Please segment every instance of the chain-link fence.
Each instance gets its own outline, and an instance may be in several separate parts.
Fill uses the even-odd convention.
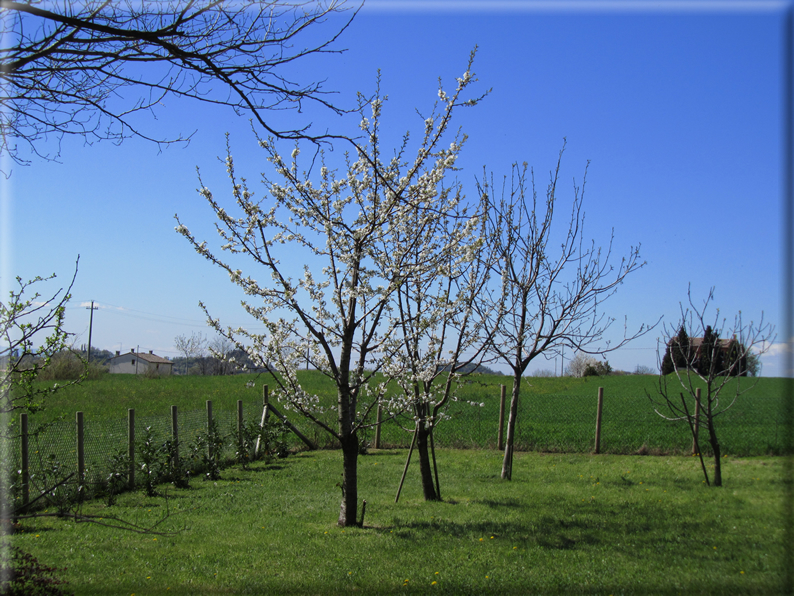
[[[11,474],[11,485],[16,487],[16,500],[22,500],[23,462],[22,450],[26,450],[28,465],[25,473],[29,479],[30,498],[48,488],[55,478],[61,478],[80,470],[79,454],[82,447],[83,484],[88,492],[100,490],[107,486],[109,476],[114,473],[129,477],[130,418],[103,420],[84,419],[82,425],[82,445],[79,445],[77,416],[70,420],[59,420],[28,428],[26,449],[20,427],[11,427],[8,440],[3,440],[0,451],[7,469]],[[184,461],[183,468],[196,473],[202,471],[200,460],[192,459],[201,435],[206,439],[208,426],[208,410],[177,411],[176,426],[180,456]],[[175,438],[172,411],[162,415],[132,416],[133,440],[134,451],[141,451],[140,443],[149,432],[153,443],[160,448],[161,460],[168,457],[164,446]],[[235,443],[240,415],[239,409],[212,409],[212,418],[224,440],[219,459],[228,462],[234,459],[237,447]],[[243,425],[261,421],[262,402],[252,401],[241,405]],[[141,485],[144,481],[138,455],[134,467],[134,484]],[[76,485],[77,475],[71,482]]]
[[[515,446],[516,450],[587,453],[595,451],[597,396],[565,395],[534,395],[529,392],[520,396],[516,421]],[[600,436],[600,452],[614,454],[660,453],[691,454],[693,440],[687,421],[667,421],[654,411],[646,396],[611,396],[606,394],[603,403]],[[714,420],[722,452],[733,456],[774,455],[783,453],[785,428],[781,397],[772,395],[760,395],[738,402]],[[479,406],[463,402],[452,402],[434,433],[436,446],[456,448],[497,448],[499,426],[499,396],[483,395]],[[395,421],[384,422],[381,434],[381,446],[406,448],[410,446],[411,434],[397,425]],[[706,428],[700,429],[700,447],[705,452],[707,445]],[[406,430],[412,430],[414,423],[406,417],[399,421]],[[510,397],[506,401],[503,427],[506,431]],[[373,440],[374,430],[366,435],[366,440]]]
[[[595,451],[597,396],[535,395],[528,393],[521,396],[517,415],[515,445],[517,450],[587,453]],[[692,452],[692,437],[686,421],[668,422],[654,412],[646,397],[606,396],[603,401],[599,452],[616,454],[657,453],[687,454]],[[785,427],[780,396],[758,396],[739,402],[714,420],[723,453],[736,456],[779,454],[783,452]],[[498,448],[500,401],[499,395],[483,395],[480,402],[451,402],[434,433],[436,446],[451,448]],[[31,485],[53,468],[76,471],[78,466],[77,424],[74,419],[57,421],[29,430],[28,456]],[[93,420],[84,421],[84,460],[86,484],[100,483],[128,451],[129,419]],[[177,428],[181,453],[185,454],[207,428],[207,410],[178,411]],[[409,415],[393,419],[385,419],[381,427],[380,446],[388,448],[408,448],[414,423]],[[134,421],[135,436],[139,439],[148,428],[156,442],[163,443],[171,439],[173,434],[171,413],[165,412],[159,416],[136,417]],[[235,454],[234,436],[238,422],[238,411],[234,409],[212,411],[218,430],[227,438],[220,458],[230,460]],[[322,448],[332,448],[336,443],[329,434],[293,412],[284,412],[301,431]],[[13,440],[4,442],[2,455],[13,471],[19,472],[21,464],[19,432],[12,432]],[[243,417],[247,422],[260,420],[263,406],[258,400],[243,404]],[[360,432],[362,447],[375,447],[375,429],[371,427]],[[288,444],[295,449],[304,446],[297,437],[290,435]],[[701,450],[707,451],[706,431],[701,428]],[[507,424],[509,396],[505,408],[503,427]],[[334,412],[330,411],[327,422],[333,429]]]

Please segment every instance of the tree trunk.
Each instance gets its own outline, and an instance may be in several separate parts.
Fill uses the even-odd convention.
[[[510,409],[507,428],[505,451],[501,476],[505,480],[512,480],[513,449],[517,412],[517,408],[521,377],[519,373],[518,375],[514,375]]]
[[[707,420],[709,435],[709,442],[713,452],[715,464],[714,477],[714,487],[722,487],[721,474],[721,453],[719,444],[713,422],[713,417],[710,411]]]
[[[356,433],[352,433],[342,440],[343,464],[343,475],[342,490],[343,496],[341,504],[338,525],[344,527],[361,525],[357,518],[357,459],[359,451],[358,437]]]
[[[420,421],[416,428],[417,436],[417,441],[416,445],[418,453],[424,498],[427,501],[436,501],[440,500],[435,489],[432,471],[432,465],[430,459],[428,445],[428,441],[431,431],[425,427],[425,423]]]

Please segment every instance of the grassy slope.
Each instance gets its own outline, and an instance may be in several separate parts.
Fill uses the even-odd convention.
[[[432,590],[447,594],[765,594],[778,593],[782,561],[781,480],[783,461],[779,458],[725,459],[725,488],[705,488],[694,458],[519,454],[512,483],[499,481],[500,452],[444,450],[438,454],[444,503],[423,503],[416,466],[411,468],[399,505],[393,502],[406,451],[379,451],[360,459],[360,497],[368,501],[365,529],[340,529],[334,525],[338,511],[341,462],[338,452],[303,453],[272,465],[256,464],[253,471],[227,470],[217,484],[194,481],[190,490],[172,491],[168,504],[173,515],[164,525],[180,532],[174,536],[140,535],[53,519],[29,523],[11,540],[47,564],[68,567],[65,577],[78,594],[253,594],[426,593]],[[122,495],[121,506],[108,509],[93,503],[88,509],[148,523],[162,515],[167,501],[137,493]]]

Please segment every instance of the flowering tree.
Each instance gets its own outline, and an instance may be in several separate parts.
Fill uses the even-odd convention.
[[[485,320],[484,329],[491,338],[488,343],[493,359],[505,363],[514,374],[502,475],[502,479],[511,479],[516,416],[522,376],[530,362],[542,354],[552,354],[565,345],[582,352],[601,353],[615,349],[648,330],[644,325],[632,338],[625,334],[621,343],[596,350],[592,349],[613,321],[600,311],[601,303],[613,293],[626,277],[645,265],[639,259],[639,247],[632,247],[616,268],[610,262],[612,255],[612,237],[606,251],[584,240],[584,187],[574,187],[574,197],[567,225],[558,236],[553,225],[558,200],[556,190],[563,148],[547,188],[545,205],[538,204],[534,175],[531,171],[531,189],[528,188],[527,166],[513,166],[509,195],[503,186],[501,200],[494,200],[495,183],[485,178],[479,186],[482,197],[490,202],[486,238],[495,253],[495,272],[502,276],[500,285],[478,294],[478,308]],[[559,253],[553,253],[550,244],[560,237]]]
[[[407,158],[409,136],[388,161],[380,150],[380,123],[384,97],[361,103],[361,124],[367,142],[357,147],[355,155],[345,155],[345,174],[327,167],[323,153],[316,183],[307,172],[299,173],[299,150],[296,146],[288,163],[270,140],[259,140],[279,181],[263,175],[268,196],[256,200],[244,180],[236,177],[231,153],[227,151],[226,163],[237,213],[233,217],[202,183],[200,191],[219,221],[215,224],[224,242],[217,253],[195,238],[177,217],[177,228],[203,257],[227,271],[232,281],[253,299],[242,302],[246,311],[266,328],[265,334],[224,327],[207,313],[211,326],[242,348],[259,364],[274,372],[277,398],[318,425],[341,444],[344,464],[339,526],[360,525],[357,515],[357,481],[358,431],[370,424],[370,411],[381,401],[392,412],[403,408],[399,396],[384,402],[386,382],[375,376],[391,364],[403,341],[397,332],[398,318],[392,316],[396,292],[404,283],[435,270],[453,253],[454,235],[441,238],[438,244],[415,259],[416,249],[439,219],[457,204],[440,188],[445,174],[452,169],[461,148],[461,139],[445,140],[455,108],[477,103],[478,98],[463,99],[462,94],[475,80],[471,71],[473,52],[467,69],[449,96],[439,84],[439,99],[425,121],[421,141],[413,159]],[[336,425],[325,422],[320,397],[304,391],[295,373],[308,355],[311,365],[334,381],[336,388]],[[280,258],[305,253],[303,278],[292,279]],[[235,269],[231,263],[237,253],[249,258],[250,270]],[[269,275],[267,280],[256,281],[254,270]],[[366,107],[371,108],[371,117],[363,115]]]
[[[403,339],[401,348],[386,371],[388,376],[396,379],[402,390],[415,424],[406,470],[415,445],[418,453],[423,491],[425,500],[441,500],[433,439],[433,432],[458,383],[461,371],[479,357],[484,345],[480,340],[480,321],[472,307],[473,301],[488,280],[489,263],[482,250],[482,217],[468,218],[464,207],[461,214],[438,218],[412,250],[411,265],[416,268],[431,255],[439,257],[440,268],[433,270],[424,270],[396,289],[396,326]],[[457,195],[454,202],[459,204],[461,198]],[[432,453],[433,467],[429,461]]]
[[[46,278],[38,277],[28,281],[17,278],[18,289],[10,291],[8,300],[0,303],[0,414],[3,418],[2,427],[2,437],[8,437],[7,416],[23,412],[32,413],[43,409],[45,398],[64,386],[79,382],[82,378],[59,385],[45,386],[36,382],[41,374],[50,364],[54,356],[68,348],[69,335],[64,328],[65,307],[71,297],[70,293],[76,278],[78,265],[76,263],[74,275],[66,289],[61,288],[45,300],[36,288],[54,278],[54,274]]]
[[[704,426],[708,433],[708,442],[714,458],[713,486],[722,486],[720,443],[716,433],[715,418],[732,408],[738,397],[755,386],[757,379],[748,381],[745,375],[746,359],[756,349],[758,355],[764,354],[775,340],[774,327],[764,322],[763,313],[758,324],[743,322],[741,312],[734,318],[734,324],[728,327],[724,318],[720,322],[720,313],[717,309],[711,324],[707,318],[707,311],[714,297],[713,287],[701,307],[696,307],[688,289],[688,307],[681,306],[681,318],[678,324],[665,329],[665,346],[675,345],[681,356],[669,359],[673,374],[664,374],[662,357],[657,353],[661,371],[657,396],[648,395],[656,413],[666,420],[686,420],[692,433],[695,452],[699,457],[706,484],[711,484],[699,444],[699,428]],[[703,339],[699,342],[691,341],[694,337]],[[680,342],[683,336],[687,342]]]

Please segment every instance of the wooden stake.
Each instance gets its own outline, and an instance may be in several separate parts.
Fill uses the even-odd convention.
[[[599,387],[598,390],[597,413],[596,423],[595,446],[594,454],[600,454],[600,449],[601,427],[602,417],[603,397],[604,391],[603,387]]]
[[[415,429],[411,445],[406,463],[399,485],[396,497],[395,498],[395,504],[397,503],[400,495],[401,491],[407,472],[410,462],[411,457],[416,441],[418,432],[418,428]]]

